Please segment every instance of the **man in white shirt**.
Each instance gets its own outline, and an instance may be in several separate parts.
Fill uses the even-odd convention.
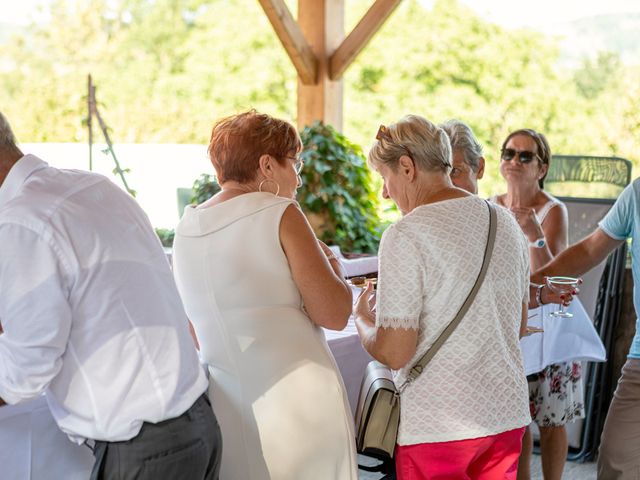
[[[55,169],[33,155],[23,155],[4,116],[0,113],[0,304],[0,321],[5,332],[0,335],[0,403],[14,404],[45,394],[53,416],[61,429],[75,442],[93,444],[96,460],[92,474],[94,479],[123,478],[151,479],[164,478],[217,479],[221,449],[220,430],[205,393],[208,383],[188,331],[188,323],[165,255],[146,216],[134,200],[103,176],[81,171]]]

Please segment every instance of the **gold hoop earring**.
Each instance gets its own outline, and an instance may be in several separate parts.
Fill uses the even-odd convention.
[[[259,192],[262,192],[262,186],[267,182],[273,182],[276,186],[277,187],[276,191],[274,195],[277,196],[279,195],[280,187],[277,181],[267,178],[265,178],[265,179],[261,181],[258,188]],[[270,193],[272,192],[267,192]]]

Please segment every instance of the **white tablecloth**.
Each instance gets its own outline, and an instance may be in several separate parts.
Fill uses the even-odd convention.
[[[520,340],[526,375],[538,372],[550,364],[575,360],[600,362],[606,360],[606,351],[590,319],[580,301],[576,298],[567,310],[574,314],[573,318],[551,317],[550,313],[558,308],[557,304],[542,306],[542,319],[540,314],[529,320],[530,325],[542,326],[545,332],[533,334]],[[359,340],[353,319],[352,317],[344,331],[337,332],[325,329],[325,336],[344,380],[352,411],[356,409],[360,385],[367,363],[372,359],[362,346]],[[354,289],[354,299],[360,290]]]
[[[47,480],[52,479],[83,480],[88,478],[93,462],[93,456],[87,447],[74,445],[57,427],[50,413],[44,397],[16,406],[0,407],[0,480]],[[574,301],[570,309],[575,316],[569,319],[552,317],[547,314],[556,306],[546,306],[543,318],[531,318],[530,323],[534,325],[543,324],[544,332],[525,337],[521,342],[527,375],[539,371],[548,364],[571,360],[605,361],[605,351],[588,316],[578,301]],[[360,385],[366,366],[371,358],[361,345],[352,317],[346,328],[340,332],[325,330],[325,336],[343,378],[353,414],[357,403]]]
[[[542,314],[537,310],[532,310],[528,313],[537,315],[529,319],[529,324],[535,326],[542,326],[544,332],[531,335],[523,338],[521,342],[526,374],[537,373],[550,364],[571,361],[591,361],[600,362],[606,360],[606,350],[595,329],[592,322],[579,299],[575,299],[567,310],[574,314],[572,318],[555,317],[549,314],[558,309],[558,305],[546,305],[541,308]]]
[[[349,318],[349,322],[344,330],[340,331],[325,330],[325,337],[336,361],[344,382],[351,407],[352,412],[355,416],[355,411],[357,403],[361,381],[368,362],[374,359],[364,350],[360,342],[360,339],[357,333],[353,318]]]
[[[85,480],[89,478],[94,458],[88,447],[75,445],[59,430],[52,417],[44,396],[18,405],[0,407],[0,479],[6,480]]]

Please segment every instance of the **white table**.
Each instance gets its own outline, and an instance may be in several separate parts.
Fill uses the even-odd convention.
[[[542,308],[543,315],[530,319],[530,324],[543,327],[544,333],[533,334],[520,340],[526,375],[538,372],[550,364],[571,361],[591,361],[600,362],[606,360],[606,351],[590,319],[580,301],[576,298],[567,310],[574,314],[573,318],[550,317],[549,313],[557,309],[557,305],[547,305]],[[367,363],[372,359],[362,346],[358,337],[353,318],[350,318],[346,328],[340,332],[325,330],[325,336],[344,380],[352,412],[355,412],[361,382]]]
[[[46,480],[50,479],[83,480],[88,479],[93,462],[93,456],[87,447],[74,445],[57,427],[50,413],[44,397],[15,406],[0,407],[0,479],[5,480]],[[574,301],[570,309],[574,314],[572,319],[555,318],[547,315],[556,306],[547,306],[542,321],[545,332],[525,337],[521,342],[527,375],[539,371],[548,364],[571,360],[605,361],[605,351],[588,316],[579,302]],[[352,317],[345,329],[340,332],[325,330],[325,336],[343,378],[353,414],[357,403],[360,385],[366,366],[371,358],[361,345]],[[541,318],[531,318],[532,324],[539,324]]]
[[[599,362],[606,361],[606,350],[595,329],[592,322],[579,299],[575,299],[567,310],[575,315],[571,318],[554,317],[550,313],[558,309],[558,305],[543,305],[541,315],[538,310],[531,310],[530,315],[536,313],[535,317],[529,319],[529,325],[542,326],[544,332],[530,335],[521,339],[521,346],[525,367],[525,371],[527,375],[541,371],[545,367],[552,364],[570,361],[590,361]]]
[[[344,382],[352,412],[355,417],[355,413],[361,382],[367,365],[373,358],[366,352],[362,346],[352,316],[344,330],[340,331],[325,330],[325,337],[338,366]]]
[[[94,459],[88,447],[74,444],[57,427],[44,397],[38,398],[18,405],[0,407],[0,479],[5,480],[47,480],[51,479],[78,480],[85,480],[89,478]]]

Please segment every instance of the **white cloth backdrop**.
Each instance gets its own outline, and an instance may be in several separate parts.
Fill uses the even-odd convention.
[[[558,309],[558,305],[544,305],[541,309],[530,310],[529,315],[536,315],[529,319],[529,325],[540,326],[544,329],[544,333],[536,333],[523,338],[521,342],[526,374],[536,373],[551,364],[577,360],[598,362],[606,360],[606,352],[604,346],[580,300],[575,299],[567,310],[574,314],[572,318],[553,317],[550,313]]]
[[[0,477],[4,480],[46,480],[53,479],[76,480],[85,480],[89,478],[94,458],[88,447],[74,444],[57,427],[44,397],[39,398],[14,406],[0,407]]]

